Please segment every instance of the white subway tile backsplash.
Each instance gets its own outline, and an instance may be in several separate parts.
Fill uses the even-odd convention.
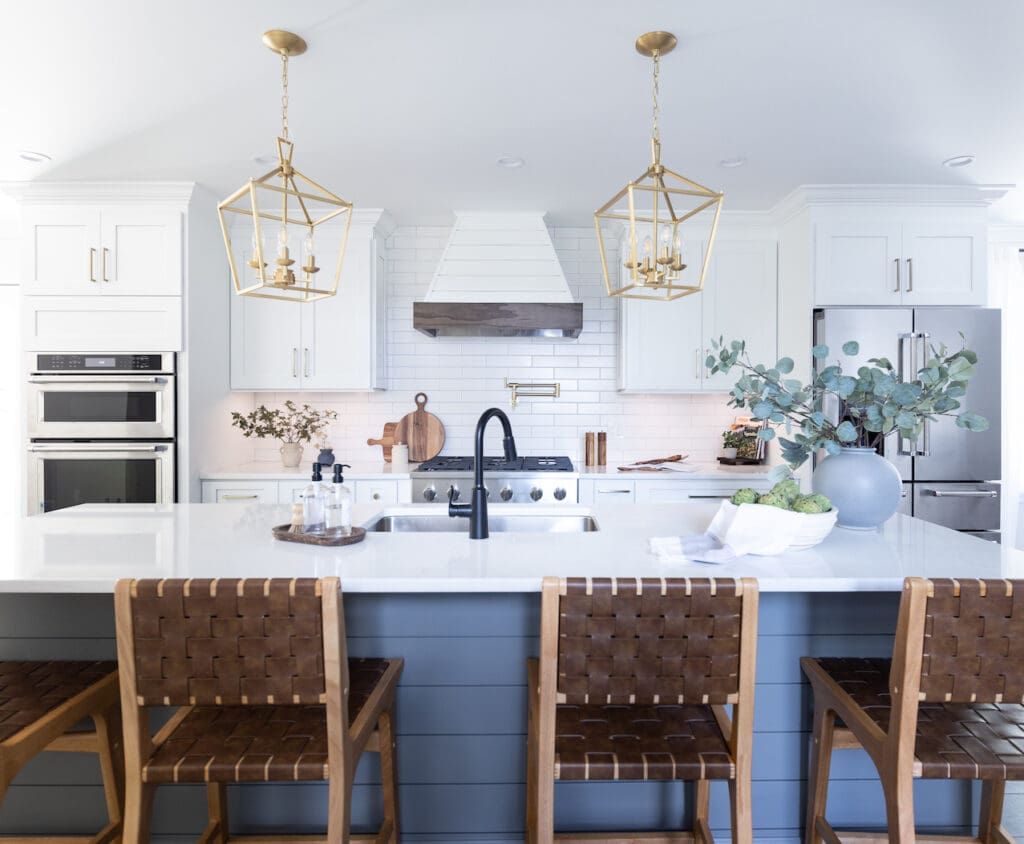
[[[556,227],[551,234],[571,290],[584,307],[584,331],[578,339],[561,341],[542,338],[430,338],[412,329],[412,302],[425,296],[450,231],[443,226],[400,227],[388,242],[388,391],[372,393],[300,393],[254,394],[252,403],[280,403],[287,399],[335,409],[340,414],[329,435],[338,458],[348,462],[380,460],[381,449],[365,445],[367,437],[379,437],[385,422],[397,420],[415,409],[413,395],[421,390],[429,395],[427,409],[442,419],[447,432],[444,454],[471,453],[476,418],[490,405],[508,410],[521,454],[564,453],[581,463],[586,430],[607,430],[609,464],[686,452],[693,460],[712,461],[721,444],[721,433],[737,413],[726,405],[726,395],[629,395],[616,392],[618,300],[606,296],[595,233],[590,227]],[[504,379],[561,383],[561,399],[523,397],[516,409],[509,409],[509,391],[503,387]],[[252,459],[279,462],[278,444],[252,441]],[[485,442],[492,454],[501,451],[500,426],[490,426]],[[315,443],[305,450],[304,461],[316,457]],[[224,438],[240,436],[225,421]]]

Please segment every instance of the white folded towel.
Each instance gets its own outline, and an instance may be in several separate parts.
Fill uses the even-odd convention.
[[[650,551],[664,563],[676,563],[692,561],[712,563],[724,563],[746,554],[771,555],[782,553],[793,543],[799,529],[801,514],[765,505],[750,504],[734,505],[728,501],[724,501],[704,534],[688,536],[651,538],[649,542]]]

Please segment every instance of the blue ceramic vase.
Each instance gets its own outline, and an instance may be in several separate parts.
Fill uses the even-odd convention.
[[[902,490],[902,480],[897,469],[873,449],[861,447],[843,447],[840,453],[826,458],[814,470],[811,483],[813,491],[828,496],[837,512],[837,524],[844,528],[867,530],[876,528],[892,516],[899,507]]]

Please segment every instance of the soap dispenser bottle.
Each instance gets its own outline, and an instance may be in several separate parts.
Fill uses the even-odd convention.
[[[311,483],[305,488],[302,499],[303,511],[303,533],[323,533],[325,528],[325,496],[322,483],[321,464],[314,462]]]
[[[343,468],[352,468],[347,464],[335,464],[333,468],[333,477],[330,490],[327,495],[327,504],[325,518],[327,531],[336,531],[343,536],[349,536],[352,532],[352,521],[351,508],[353,497],[348,487],[344,485]]]

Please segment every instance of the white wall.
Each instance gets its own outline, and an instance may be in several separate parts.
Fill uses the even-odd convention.
[[[0,195],[0,254],[7,256],[6,269],[0,279],[0,468],[6,481],[0,485],[0,515],[15,515],[21,512],[23,499],[22,382],[20,343],[19,257],[20,253],[19,228],[16,206],[7,198]]]
[[[446,454],[472,453],[472,433],[480,412],[492,405],[508,410],[521,454],[567,454],[579,463],[586,430],[608,431],[609,464],[683,453],[698,461],[713,461],[721,444],[720,436],[735,414],[722,395],[664,396],[622,395],[616,391],[617,301],[605,295],[594,228],[553,228],[554,243],[574,297],[584,305],[584,330],[576,341],[529,338],[429,338],[412,329],[412,303],[425,295],[450,230],[446,227],[400,227],[389,241],[388,391],[376,394],[256,393],[252,403],[278,404],[288,398],[338,410],[339,418],[329,437],[340,461],[380,461],[382,449],[365,445],[367,437],[380,437],[385,422],[397,420],[415,409],[413,398],[418,390],[429,394],[428,410],[439,417],[447,429]],[[562,390],[560,399],[524,398],[514,411],[509,410],[509,391],[503,387],[505,377],[516,380],[558,381]],[[276,443],[253,441],[252,455],[255,460],[279,461]],[[218,432],[223,444],[235,443],[241,436],[225,418]],[[500,453],[500,425],[488,431],[488,453]],[[690,349],[708,338],[681,338],[681,348]],[[306,449],[305,460],[314,459],[316,450]]]

